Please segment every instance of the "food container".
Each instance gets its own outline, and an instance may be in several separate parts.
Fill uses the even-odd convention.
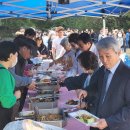
[[[90,126],[95,127],[97,124],[96,120],[99,119],[99,118],[92,114],[87,111],[83,110],[77,110],[79,111],[68,113],[69,117],[70,116],[82,123],[88,126]]]
[[[19,113],[19,117],[17,118],[26,119],[34,119],[34,111],[23,111]]]
[[[42,90],[38,89],[37,92],[38,95],[53,95],[54,94],[54,90],[48,90],[40,89]]]
[[[41,95],[42,96],[47,95],[54,96],[52,95],[56,96],[60,95],[59,90],[58,92],[55,88],[55,90],[51,90],[51,88],[49,87],[47,88],[46,86],[44,90],[44,88],[42,89],[36,88],[36,91],[37,95]]]
[[[68,108],[74,108],[78,106],[79,106],[79,100],[75,100],[71,99],[72,100],[68,100],[65,104],[65,107]]]
[[[38,82],[36,84],[37,87],[35,88],[38,90],[53,90],[54,91],[55,90],[57,86],[57,82],[53,81],[52,83],[48,83]]]
[[[64,113],[62,109],[57,108],[51,109],[40,109],[36,108],[35,111],[36,116],[36,120],[42,122],[46,124],[48,124],[60,127],[64,127],[66,125],[67,121]],[[41,115],[45,116],[48,115],[49,114],[54,115],[52,114],[57,114],[61,116],[61,119],[57,120],[55,119],[52,121],[43,121],[38,118],[39,114],[41,117]]]
[[[34,116],[34,111],[23,111],[19,113],[19,116]]]
[[[39,101],[37,99],[39,99],[42,100],[44,97],[41,96],[41,97],[40,96],[39,97],[33,97],[33,98],[30,98],[29,108],[30,110],[34,110],[34,107],[36,107],[36,106],[43,109],[56,108],[58,104],[58,101],[57,101],[54,96],[53,98],[51,96],[52,100],[51,101]],[[45,97],[45,99],[48,99],[48,97]],[[50,97],[49,97],[50,100]],[[35,100],[36,100],[36,101]]]

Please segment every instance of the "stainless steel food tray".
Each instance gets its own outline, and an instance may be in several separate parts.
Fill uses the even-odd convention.
[[[30,110],[34,110],[34,106],[35,108],[36,106],[43,109],[56,108],[58,104],[58,103],[57,99],[56,101],[54,97],[54,101],[50,102],[35,102],[31,100],[37,98],[35,97],[32,98],[30,98],[29,108]]]
[[[66,125],[67,121],[64,113],[62,109],[57,108],[51,109],[40,109],[36,108],[35,111],[36,115],[42,115],[51,114],[49,113],[54,114],[61,114],[63,118],[61,119],[63,120],[51,121],[40,121],[46,124],[48,124],[60,127],[64,127]],[[37,119],[36,118],[36,120],[37,120]]]

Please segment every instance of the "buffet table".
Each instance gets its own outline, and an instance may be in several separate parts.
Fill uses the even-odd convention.
[[[64,108],[64,105],[67,100],[72,99],[77,99],[76,92],[74,91],[68,91],[66,87],[62,87],[60,90],[60,94],[61,94],[59,99],[58,106],[58,107],[63,108]],[[72,118],[68,118],[67,121],[67,125],[65,127],[66,130],[89,130],[89,127],[83,124]]]
[[[73,99],[74,100],[78,99],[77,98],[76,92],[74,91],[68,91],[66,87],[61,87],[59,91],[60,92],[58,102],[58,108],[67,108],[65,103],[69,100]],[[66,129],[64,130],[89,130],[89,127],[84,124],[81,123],[73,118],[68,117],[67,120],[67,124],[64,128]],[[53,71],[55,72],[51,74],[53,74],[53,77],[60,77],[61,80],[62,75],[64,75],[63,71],[58,71],[63,69],[62,66],[58,65],[55,65],[51,68],[49,68],[49,72],[51,69],[52,73]],[[49,66],[49,63],[53,61],[51,60],[46,60],[42,61],[41,67],[40,65],[37,69],[37,71],[41,72],[46,71]],[[29,101],[28,99],[30,98],[26,98],[26,101],[24,109],[25,111],[28,110],[29,110]],[[30,91],[29,89],[28,96],[31,97],[35,97],[36,95],[36,91]],[[37,62],[37,59],[36,60]]]
[[[60,90],[60,96],[58,102],[58,107],[61,108],[65,108],[65,102],[71,99],[77,99],[76,92],[74,91],[68,91],[66,87],[61,87]],[[74,119],[69,117],[68,119],[67,117],[67,124],[64,128],[67,130],[79,130],[77,129],[84,130],[89,130],[89,127],[81,123]],[[36,92],[35,94],[35,91],[29,91],[29,95],[31,96],[35,96]],[[24,110],[28,110],[29,109],[28,106],[28,101],[27,99],[26,104],[24,108]]]

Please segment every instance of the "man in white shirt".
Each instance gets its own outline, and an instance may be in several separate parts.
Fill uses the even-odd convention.
[[[83,73],[82,68],[78,62],[77,56],[78,57],[82,51],[80,49],[78,45],[78,38],[79,34],[77,33],[73,33],[69,35],[68,40],[69,38],[69,43],[71,44],[73,53],[74,53],[73,65],[69,72],[68,73],[68,77],[79,75],[82,73]]]
[[[90,51],[94,53],[95,53],[95,54],[98,58],[99,66],[103,65],[102,64],[100,60],[99,59],[99,55],[96,47],[92,41],[91,36],[87,33],[81,33],[78,38],[78,44],[81,50],[84,51]]]
[[[52,42],[52,51],[53,59],[55,60],[61,57],[62,57],[65,52],[65,49],[60,45],[61,41],[64,37],[64,28],[60,26],[56,28],[57,35],[57,39],[56,37]]]
[[[44,32],[42,38],[44,44],[48,49],[48,39],[49,41],[48,33],[46,32]]]

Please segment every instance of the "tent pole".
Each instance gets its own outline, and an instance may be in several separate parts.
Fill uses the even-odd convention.
[[[106,25],[106,21],[104,16],[102,17],[103,23],[103,33],[104,37],[106,34],[105,33]]]
[[[0,18],[0,26],[2,26],[2,22]]]

